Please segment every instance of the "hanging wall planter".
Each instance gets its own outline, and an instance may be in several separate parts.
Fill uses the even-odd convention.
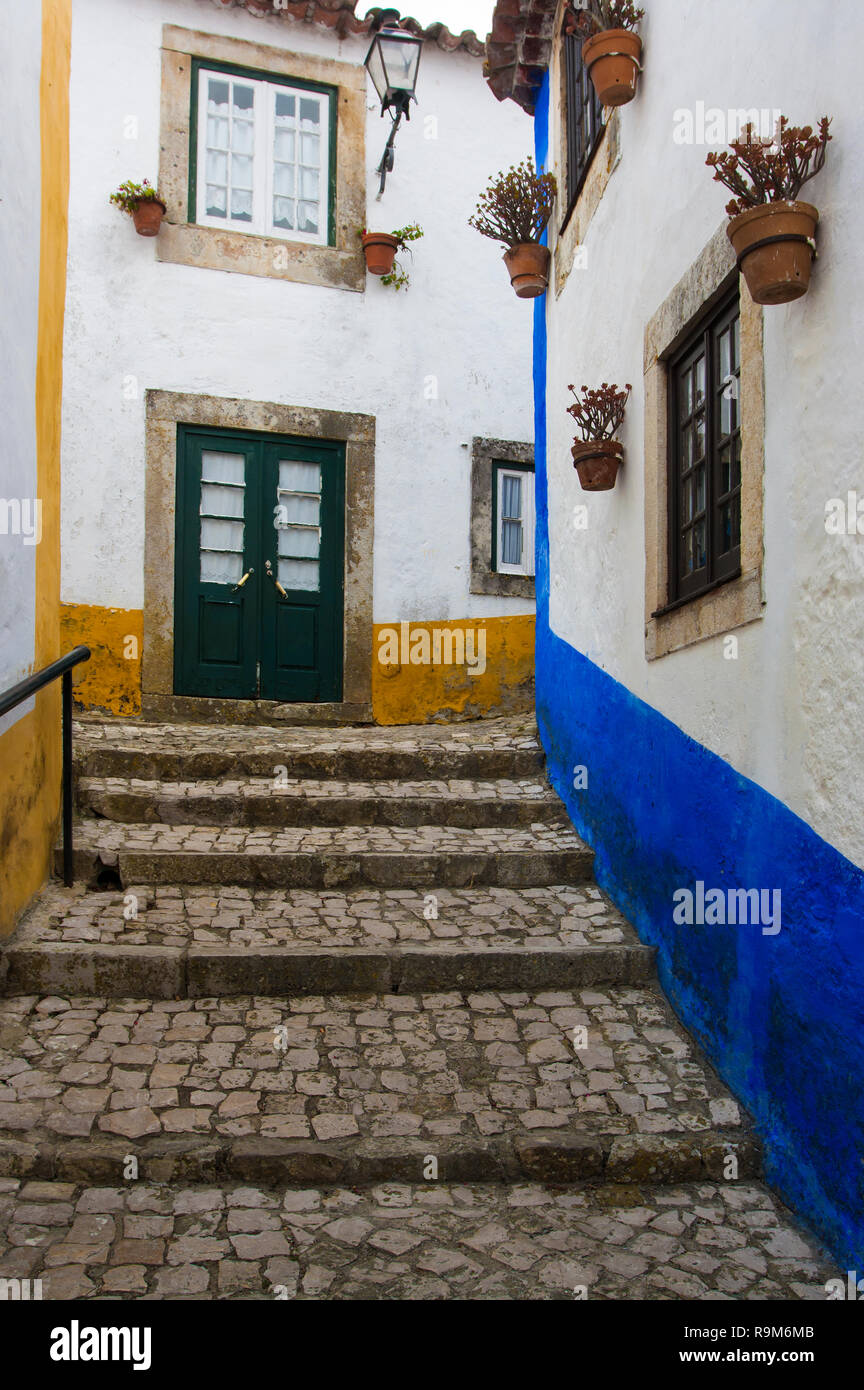
[[[534,298],[545,293],[548,285],[551,254],[548,247],[540,244],[540,239],[550,219],[557,188],[555,177],[551,173],[535,172],[534,161],[530,158],[493,179],[479,200],[474,214],[468,223],[484,236],[505,246],[504,260],[516,295],[521,298]]]
[[[545,293],[548,284],[551,253],[546,246],[531,242],[518,245],[505,252],[503,259],[510,275],[512,285],[517,296],[521,298],[533,298]]]
[[[571,452],[582,489],[588,491],[611,490],[615,485],[619,469],[624,459],[624,449],[622,443],[612,437],[623,423],[627,401],[632,388],[628,383],[622,391],[616,385],[604,382],[598,390],[583,386],[579,394],[572,385],[567,388],[576,396],[575,403],[568,408],[568,412],[576,421],[583,438],[574,442]]]
[[[382,278],[382,284],[394,286],[397,291],[410,283],[409,277],[396,258],[397,251],[410,249],[409,244],[423,236],[422,228],[414,224],[399,229],[392,233],[371,233],[362,228],[359,234],[362,242],[368,273]]]
[[[726,229],[751,296],[757,304],[773,305],[791,302],[803,296],[809,288],[812,264],[816,257],[816,229],[820,214],[813,205],[797,200],[802,187],[822,169],[830,136],[830,119],[823,116],[816,134],[811,127],[793,128],[783,116],[772,142],[759,138],[752,125],[745,126],[728,151],[710,153],[705,163],[714,169],[714,177],[737,195],[725,208],[731,219]]]
[[[136,232],[141,236],[150,237],[157,235],[167,208],[155,188],[145,179],[140,185],[130,180],[120,185],[118,189],[110,195],[110,202],[132,217]]]
[[[575,441],[571,451],[577,473],[583,490],[590,491],[609,490],[614,488],[619,468],[623,461],[623,445],[615,439],[601,442],[585,441]]]
[[[141,203],[132,211],[133,224],[137,233],[142,236],[148,237],[158,235],[164,214],[167,210],[164,204],[152,198]]]
[[[398,246],[397,238],[391,234],[381,233],[365,233],[361,234],[368,273],[378,276],[384,276],[392,271]]]
[[[749,209],[731,220],[727,231],[752,298],[757,303],[766,305],[790,302],[804,295],[809,287],[815,251],[815,237],[819,214],[815,207],[805,202],[783,201]]]
[[[631,0],[588,0],[588,4],[577,12],[569,11],[566,32],[583,35],[582,59],[603,107],[614,107],[626,104],[635,98],[638,76],[641,70],[642,40],[633,30],[645,12],[635,7]]]

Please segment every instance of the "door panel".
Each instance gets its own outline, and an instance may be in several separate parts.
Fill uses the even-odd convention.
[[[316,669],[317,661],[318,633],[317,612],[314,608],[302,609],[298,604],[282,604],[277,609],[277,648],[283,665],[301,670],[312,671]]]
[[[178,693],[221,698],[253,698],[257,687],[257,616],[253,600],[255,573],[238,589],[242,576],[255,566],[257,514],[260,506],[260,481],[255,468],[255,447],[249,440],[213,438],[199,432],[182,432],[178,442],[178,500],[175,603],[175,688]]]
[[[210,431],[182,426],[178,429],[177,517],[175,568],[175,687],[176,693],[221,698],[314,702],[341,700],[344,593],[344,445],[223,430]]]
[[[243,652],[242,609],[240,605],[217,599],[206,600],[199,595],[200,650],[199,657],[203,662],[220,663],[236,666],[242,664]]]
[[[264,637],[262,644],[261,698],[283,701],[332,701],[341,699],[344,592],[344,446],[305,441],[265,443],[262,483],[269,500],[264,507],[264,550],[265,584],[262,598]]]

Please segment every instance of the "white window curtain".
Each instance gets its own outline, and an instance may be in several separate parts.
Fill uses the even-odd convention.
[[[290,460],[279,460],[279,475],[275,521],[278,532],[278,575],[280,583],[288,590],[318,591],[320,587],[320,567],[319,563],[321,536],[320,522],[321,476],[319,464]]]
[[[241,455],[204,450],[202,455],[200,508],[200,578],[203,583],[236,584],[242,576],[244,547],[245,460]]]
[[[329,178],[331,95],[321,92],[200,68],[198,79],[198,165],[196,218],[200,224],[325,245],[329,236]]]

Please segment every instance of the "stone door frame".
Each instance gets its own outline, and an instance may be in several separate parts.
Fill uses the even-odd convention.
[[[273,403],[148,389],[145,396],[146,424],[145,542],[142,674],[142,707],[144,714],[250,720],[281,711],[300,722],[370,720],[373,647],[373,578],[375,417]],[[209,700],[175,695],[174,689],[175,518],[177,458],[177,426],[183,424],[342,441],[346,450],[344,660],[343,697],[340,703],[313,705],[275,705],[260,701]]]

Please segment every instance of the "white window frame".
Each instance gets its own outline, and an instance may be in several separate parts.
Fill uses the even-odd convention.
[[[203,66],[198,68],[197,121],[196,224],[222,230],[312,245],[328,246],[332,216],[330,181],[330,146],[333,93],[326,90],[292,85],[290,81],[279,81],[248,76],[243,72]],[[206,214],[206,168],[208,103],[207,82],[211,78],[238,82],[253,89],[254,134],[253,139],[253,215],[251,221],[235,221],[228,214],[223,218]],[[321,142],[320,187],[323,195],[318,204],[322,213],[318,234],[276,227],[273,220],[274,144],[276,93],[285,93],[299,99],[314,97],[321,102],[320,138]],[[295,204],[300,201],[295,186]]]
[[[535,573],[535,471],[528,468],[509,467],[501,463],[493,462],[495,513],[493,520],[496,538],[496,573],[533,577]],[[503,551],[503,490],[502,481],[506,476],[521,479],[522,514],[521,518],[523,535],[522,562],[518,565],[504,563],[502,559]],[[530,486],[526,486],[526,479],[530,479]]]

